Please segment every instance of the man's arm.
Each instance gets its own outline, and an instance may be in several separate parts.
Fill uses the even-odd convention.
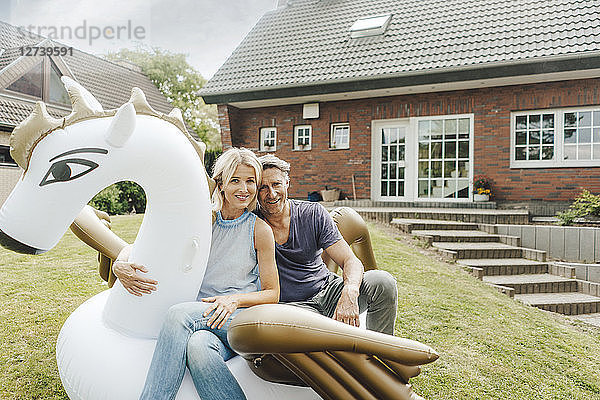
[[[354,254],[349,246],[343,238],[332,245],[325,249],[326,254],[341,267],[343,271],[343,276],[344,286],[333,316],[334,319],[353,326],[359,326],[359,309],[358,302],[359,290],[364,271],[364,267],[361,262]]]

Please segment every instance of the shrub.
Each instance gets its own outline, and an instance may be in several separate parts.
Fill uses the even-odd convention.
[[[583,192],[578,195],[570,206],[568,210],[556,214],[559,219],[558,225],[569,225],[573,223],[575,219],[585,217],[589,215],[600,216],[600,195],[595,195],[587,190],[583,190]]]
[[[126,205],[126,212],[130,213],[135,210],[136,213],[144,213],[146,206],[146,198],[145,193],[141,187],[137,184],[133,182],[127,181],[122,182],[118,182],[116,185],[120,192],[119,195],[119,200],[122,204]]]
[[[92,207],[108,213],[112,215],[119,214],[126,214],[134,211],[137,213],[144,213],[146,205],[146,197],[142,188],[136,183],[128,181],[123,181],[110,186],[104,189],[95,196],[89,203]]]
[[[217,158],[221,155],[223,151],[219,149],[211,150],[207,149],[204,156],[204,164],[209,176],[212,176],[212,170],[214,166],[214,164]]]
[[[99,210],[104,211],[112,215],[125,213],[126,206],[120,199],[120,191],[116,184],[108,187],[104,189],[95,196],[88,204]]]

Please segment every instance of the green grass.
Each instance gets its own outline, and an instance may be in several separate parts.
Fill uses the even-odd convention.
[[[600,399],[600,331],[571,321],[567,318],[521,305],[463,272],[453,265],[441,261],[421,248],[403,240],[395,240],[395,234],[386,229],[370,224],[375,250],[381,268],[388,270],[397,278],[400,299],[396,335],[418,340],[431,346],[441,355],[439,360],[423,367],[421,375],[411,381],[416,391],[428,399]],[[96,272],[95,253],[68,232],[55,249],[40,256],[24,256],[0,250],[0,399],[66,399],[57,371],[54,350],[57,335],[64,321],[77,306],[106,287]],[[142,216],[113,217],[113,229],[126,240],[133,241]]]

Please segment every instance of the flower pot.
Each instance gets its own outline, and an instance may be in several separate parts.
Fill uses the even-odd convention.
[[[489,201],[489,195],[487,194],[474,194],[473,196],[473,200],[476,202],[485,202]]]

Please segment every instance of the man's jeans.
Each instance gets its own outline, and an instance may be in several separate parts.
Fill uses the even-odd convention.
[[[393,335],[397,308],[397,289],[394,277],[385,271],[379,270],[365,271],[360,288],[360,292],[358,300],[360,313],[367,310],[366,329]],[[333,273],[329,274],[328,281],[320,291],[307,301],[287,303],[314,311],[331,318],[334,313],[343,288],[343,278]]]
[[[211,303],[193,302],[178,304],[170,308],[160,333],[140,400],[171,400],[175,398],[184,376],[186,364],[186,360],[197,391],[202,400],[233,399],[246,399],[243,391],[224,362],[236,355],[229,346],[227,339],[227,329],[232,318],[231,316],[221,329],[211,329],[207,325],[210,316],[204,318],[203,313]]]

